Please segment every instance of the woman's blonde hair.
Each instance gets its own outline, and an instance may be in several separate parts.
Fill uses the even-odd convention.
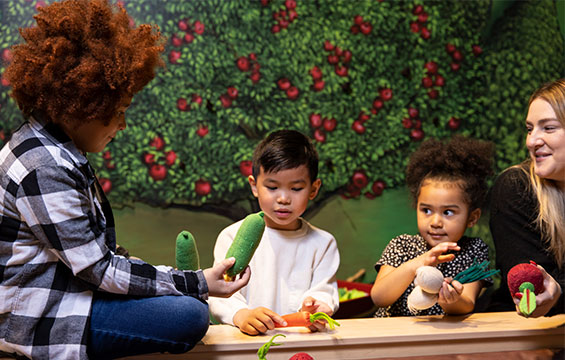
[[[536,222],[541,231],[543,240],[547,242],[549,252],[554,256],[559,268],[562,268],[565,261],[565,191],[554,180],[541,178],[535,174],[535,165],[531,160],[529,166],[521,167],[528,174],[532,188],[537,197],[539,205],[539,212]],[[528,107],[535,99],[542,99],[550,104],[556,115],[559,122],[565,127],[565,79],[560,79],[553,82],[545,84],[533,93],[529,100]]]

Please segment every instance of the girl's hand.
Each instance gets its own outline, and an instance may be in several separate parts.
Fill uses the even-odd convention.
[[[230,282],[224,281],[223,275],[227,269],[229,269],[235,262],[235,257],[230,257],[232,258],[225,259],[211,268],[205,269],[203,271],[208,287],[210,296],[223,297],[228,297],[247,284],[250,278],[251,271],[248,266],[238,277],[235,281]]]
[[[452,281],[452,278],[448,277],[449,278],[445,278],[441,288],[440,287],[438,302],[441,307],[441,304],[446,304],[444,305],[456,303],[460,298],[463,291],[463,286],[460,282],[456,281]]]
[[[532,314],[528,317],[540,317],[546,315],[557,302],[560,297],[562,293],[561,285],[556,281],[553,277],[547,273],[543,267],[539,265],[536,266],[541,270],[544,278],[544,291],[536,296],[536,308]],[[519,309],[519,305],[520,299],[513,296],[513,300],[516,306],[517,313],[523,316]]]
[[[455,254],[442,255],[446,252],[452,250],[459,251],[460,247],[454,242],[444,242],[437,245],[428,251],[417,258],[421,262],[421,266],[436,266],[441,263],[451,261],[455,258]]]
[[[334,313],[333,312],[329,305],[322,301],[316,299],[310,296],[305,298],[302,304],[301,311],[306,311],[312,314],[318,312],[323,312],[330,316]],[[308,328],[314,332],[319,331],[325,329],[326,324],[326,320],[317,320]]]
[[[275,328],[275,323],[286,325],[286,323],[281,316],[271,310],[264,307],[259,307],[254,309],[241,309],[234,315],[233,319],[234,325],[238,327],[242,332],[251,335],[255,335],[264,333]]]

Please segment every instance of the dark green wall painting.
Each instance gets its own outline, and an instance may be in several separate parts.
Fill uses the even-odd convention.
[[[310,135],[319,152],[322,190],[304,216],[336,236],[342,255],[341,279],[363,268],[370,270],[389,239],[403,232],[416,232],[415,217],[404,184],[404,169],[409,155],[426,137],[447,138],[456,133],[492,141],[497,144],[496,163],[497,171],[526,158],[524,119],[528,95],[543,82],[564,76],[565,52],[558,14],[564,9],[553,0],[528,1],[254,0],[119,0],[131,16],[131,24],[156,23],[167,38],[164,57],[166,65],[132,103],[126,114],[128,126],[102,153],[89,155],[101,183],[116,210],[118,239],[130,252],[153,263],[173,264],[175,234],[184,229],[195,233],[204,267],[210,265],[215,237],[223,227],[258,209],[247,184],[253,147],[269,132],[279,128],[295,129]],[[10,46],[20,41],[18,28],[32,25],[36,9],[52,1],[42,0],[0,0],[0,73],[10,60]],[[9,95],[10,85],[3,78],[0,85],[0,146],[23,119]],[[475,231],[488,239],[488,230],[483,222]]]

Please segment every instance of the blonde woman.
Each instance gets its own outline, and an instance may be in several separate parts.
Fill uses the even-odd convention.
[[[543,269],[545,290],[536,297],[537,307],[532,316],[536,317],[561,313],[565,312],[563,290],[565,286],[564,272],[565,252],[565,78],[544,85],[534,92],[530,99],[526,123],[527,133],[526,143],[531,159],[505,170],[498,178],[492,190],[490,226],[496,250],[496,262],[503,275],[500,289],[494,294],[490,309],[494,311],[508,311],[514,309],[519,300],[511,296],[508,289],[506,275],[512,266],[532,259]]]

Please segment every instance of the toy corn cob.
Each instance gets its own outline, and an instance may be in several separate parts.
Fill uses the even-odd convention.
[[[226,258],[235,257],[236,261],[234,265],[226,271],[223,278],[227,281],[233,281],[237,275],[243,271],[246,268],[258,246],[263,234],[265,228],[264,213],[262,212],[258,212],[247,216],[243,221],[231,245],[226,254]]]

